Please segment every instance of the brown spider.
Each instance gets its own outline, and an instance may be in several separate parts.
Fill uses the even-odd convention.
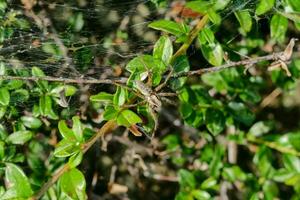
[[[172,105],[176,105],[176,103],[172,101],[165,97],[176,96],[178,95],[175,93],[163,93],[165,92],[158,93],[160,90],[166,86],[167,82],[170,79],[172,72],[171,70],[164,82],[156,87],[153,91],[151,87],[141,81],[138,80],[134,81],[135,83],[136,88],[141,95],[142,95],[144,99],[145,100],[139,103],[147,103],[149,106],[149,112],[154,121],[154,127],[152,135],[152,139],[153,138],[158,127],[158,115],[157,115],[161,110],[162,105],[162,101]]]

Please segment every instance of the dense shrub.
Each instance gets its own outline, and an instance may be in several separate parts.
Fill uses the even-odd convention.
[[[297,40],[300,27],[300,0],[210,0],[176,1],[153,0],[149,1],[85,0],[72,1],[20,0],[0,0],[0,120],[0,199],[192,199],[300,199],[300,139],[298,79],[300,75],[300,63]]]

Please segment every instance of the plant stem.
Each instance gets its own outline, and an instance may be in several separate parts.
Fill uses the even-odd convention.
[[[276,61],[280,59],[284,52],[279,52],[273,54],[259,57],[247,59],[236,62],[231,62],[218,66],[206,68],[204,68],[197,70],[185,72],[183,72],[175,74],[172,76],[173,78],[184,77],[195,75],[200,75],[208,73],[218,72],[229,68],[234,67],[249,65],[253,65],[263,61]]]
[[[171,63],[178,57],[185,54],[187,50],[191,44],[197,36],[200,31],[201,31],[208,21],[208,15],[204,15],[200,21],[197,24],[190,32],[188,36],[187,41],[180,47],[176,53],[172,56]]]
[[[86,153],[100,137],[107,133],[116,128],[116,124],[115,121],[111,120],[109,121],[107,121],[95,135],[88,141],[82,145],[82,149],[81,147],[83,153]],[[55,173],[49,181],[45,183],[42,187],[34,196],[29,199],[31,200],[36,200],[41,198],[48,190],[63,174],[69,170],[70,170],[70,167],[68,163],[67,163]]]
[[[278,145],[278,143],[270,141],[265,141],[261,139],[253,137],[254,136],[248,136],[247,139],[248,142],[259,144],[262,144],[272,149],[276,150],[281,153],[294,155],[295,156],[300,156],[300,152],[297,151],[291,148]]]
[[[105,84],[120,85],[126,83],[127,79],[128,78],[117,79],[119,80],[103,79],[91,79],[73,78],[75,79],[58,77],[46,76],[42,77],[26,76],[28,77],[20,76],[14,76],[0,75],[0,80],[14,80],[33,81],[39,81],[44,80],[42,81],[57,82],[67,83],[82,84]]]
[[[285,64],[290,61],[292,57],[293,51],[294,45],[295,47],[295,41],[298,39],[292,38],[287,46],[284,51],[264,56],[242,60],[237,62],[229,62],[223,65],[208,68],[204,68],[197,70],[185,72],[181,72],[173,75],[172,77],[174,78],[190,76],[195,75],[201,75],[207,73],[211,73],[221,71],[228,68],[242,66],[251,66],[263,61],[273,61]],[[290,73],[286,65],[285,65],[285,69],[281,64],[281,69],[282,69],[286,72],[289,77]]]

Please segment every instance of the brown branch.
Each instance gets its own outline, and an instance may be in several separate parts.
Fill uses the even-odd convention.
[[[251,58],[236,62],[230,62],[220,66],[217,66],[208,68],[204,68],[197,70],[185,72],[178,73],[173,75],[172,77],[174,78],[190,76],[195,75],[201,75],[207,73],[211,73],[221,71],[231,67],[248,66],[254,65],[260,62],[265,61],[277,61],[275,62],[277,65],[277,62],[284,63],[288,62],[291,59],[295,42],[298,39],[292,38],[284,51],[276,53],[269,55],[253,58]],[[287,66],[284,66],[280,67],[288,73],[286,74],[290,74],[287,68],[283,68]]]
[[[200,21],[198,23],[190,32],[188,36],[188,38],[186,42],[180,47],[176,53],[172,56],[171,63],[178,57],[185,54],[187,50],[191,44],[197,36],[200,31],[201,31],[208,21],[208,15],[204,15]]]
[[[280,53],[275,53],[271,55],[263,56],[254,58],[246,59],[241,61],[235,62],[230,62],[226,64],[219,66],[212,67],[208,68],[204,68],[197,70],[185,72],[178,73],[173,75],[172,77],[174,78],[190,76],[195,75],[200,75],[208,73],[218,72],[229,68],[242,66],[253,65],[263,61],[276,61],[280,59],[284,52],[278,52]]]
[[[118,85],[126,83],[127,79],[128,78],[117,79],[119,80],[103,79],[80,79],[82,78],[74,79],[70,78],[54,77],[49,76],[39,77],[30,76],[26,77],[20,76],[14,76],[0,75],[0,80],[14,80],[33,81],[40,81],[59,82],[65,83],[84,84],[109,84]]]
[[[81,147],[83,153],[86,153],[100,137],[116,128],[117,127],[115,121],[111,120],[109,121],[107,121],[95,135],[88,141],[84,144],[82,145],[82,149]],[[48,190],[63,174],[69,170],[70,170],[70,167],[68,163],[67,163],[55,173],[49,181],[45,183],[42,187],[34,196],[29,199],[31,200],[36,200],[41,198]]]

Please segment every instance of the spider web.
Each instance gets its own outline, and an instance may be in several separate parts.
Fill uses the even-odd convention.
[[[147,27],[148,24],[156,19],[161,19],[167,17],[167,19],[173,20],[173,18],[165,14],[172,11],[175,2],[170,1],[166,7],[155,9],[154,4],[147,0],[97,0],[89,1],[85,0],[69,1],[37,1],[32,10],[33,12],[26,10],[21,2],[14,0],[8,2],[8,10],[18,10],[17,18],[21,20],[25,18],[27,27],[13,27],[13,35],[2,42],[2,46],[0,50],[0,62],[9,68],[15,70],[26,69],[30,72],[32,67],[38,67],[44,71],[46,75],[54,77],[96,79],[115,78],[120,76],[124,76],[124,69],[129,60],[139,55],[151,52],[155,43],[159,37],[159,33]],[[234,11],[255,5],[255,2],[248,0],[235,1],[221,13],[223,20],[232,17]],[[232,37],[223,39],[231,42],[237,38],[241,34],[237,33]],[[96,86],[89,89],[97,91]],[[56,54],[58,50],[60,53]]]

